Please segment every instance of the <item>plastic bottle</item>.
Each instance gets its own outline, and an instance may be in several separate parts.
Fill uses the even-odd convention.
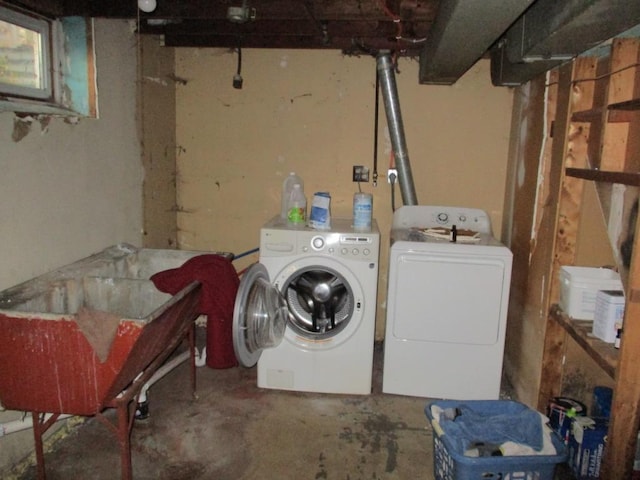
[[[294,184],[289,199],[287,207],[287,219],[289,224],[296,225],[304,225],[306,221],[306,199],[302,190],[302,186],[299,184]]]
[[[621,342],[621,338],[623,331],[623,329],[619,328],[618,330],[617,328],[617,333],[614,342],[614,348],[619,349],[620,347]]]
[[[287,219],[288,213],[288,203],[295,184],[299,184],[303,193],[304,193],[304,183],[301,177],[300,177],[294,172],[290,172],[283,182],[282,188],[281,207],[281,219]]]
[[[358,192],[354,194],[353,205],[353,227],[357,230],[370,230],[372,219],[372,195],[368,193]]]

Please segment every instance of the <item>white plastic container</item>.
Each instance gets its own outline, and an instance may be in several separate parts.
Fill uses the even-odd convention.
[[[304,183],[301,177],[294,172],[290,172],[283,182],[282,186],[281,207],[281,218],[287,219],[288,213],[288,204],[295,184],[299,184],[304,193]]]
[[[330,207],[331,197],[328,192],[316,192],[313,197],[309,217],[309,226],[316,229],[327,230],[331,228],[331,220]]]
[[[306,197],[305,197],[300,184],[294,184],[289,199],[287,207],[287,220],[290,225],[304,225],[306,222]]]
[[[622,328],[625,306],[624,292],[620,290],[602,290],[597,292],[594,319],[592,330],[594,336],[608,343],[614,343],[617,335],[618,329]]]
[[[354,194],[353,203],[353,227],[357,230],[366,231],[371,229],[372,217],[372,194],[367,193],[358,192]]]
[[[560,306],[564,312],[575,319],[590,320],[594,319],[597,292],[601,290],[623,290],[619,274],[611,269],[603,268],[564,266],[560,268]]]

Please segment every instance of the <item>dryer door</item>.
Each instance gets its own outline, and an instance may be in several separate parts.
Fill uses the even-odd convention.
[[[251,367],[255,365],[264,349],[275,347],[280,344],[284,336],[285,328],[289,317],[289,313],[286,302],[276,287],[270,283],[268,272],[262,264],[256,263],[249,268],[242,277],[235,300],[233,322],[233,343],[236,356],[240,364],[245,367]]]

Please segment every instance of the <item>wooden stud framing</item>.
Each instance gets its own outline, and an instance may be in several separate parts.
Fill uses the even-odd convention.
[[[567,80],[567,68],[561,67],[558,85],[556,129],[552,152],[552,166],[548,180],[551,187],[558,181],[556,230],[548,267],[551,280],[547,293],[549,307],[559,300],[559,281],[557,277],[560,266],[574,264],[579,223],[581,214],[582,189],[585,181],[589,181],[637,184],[640,162],[640,141],[636,136],[640,131],[640,40],[626,38],[613,40],[608,73],[602,71],[604,63],[595,59],[579,58],[574,61],[570,86]],[[542,411],[551,396],[561,395],[561,391],[566,335],[571,334],[582,348],[611,375],[616,376],[611,420],[600,478],[615,479],[630,478],[636,449],[636,440],[640,423],[640,310],[640,222],[636,222],[633,255],[628,277],[624,333],[621,351],[610,359],[613,347],[603,353],[580,336],[588,335],[578,328],[578,323],[567,317],[555,307],[551,309],[546,328],[538,406]],[[611,202],[612,188],[603,184],[598,188],[601,204],[606,205]],[[625,109],[625,115],[610,115],[613,109]],[[603,80],[607,83],[606,96],[602,84]],[[594,158],[601,146],[600,158]],[[613,245],[617,247],[617,239],[612,239]],[[566,175],[567,167],[571,175]]]

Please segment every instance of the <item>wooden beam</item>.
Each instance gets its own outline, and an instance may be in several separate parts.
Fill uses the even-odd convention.
[[[562,377],[562,361],[564,353],[566,334],[562,327],[548,313],[552,303],[557,303],[557,295],[551,286],[558,281],[553,278],[557,273],[553,257],[554,247],[556,239],[556,229],[560,192],[561,192],[566,148],[565,139],[571,113],[570,85],[572,69],[571,65],[565,65],[559,68],[553,139],[551,152],[549,176],[547,183],[549,184],[548,195],[545,199],[546,210],[545,214],[547,222],[552,222],[551,232],[541,240],[547,242],[548,259],[541,257],[537,260],[548,266],[543,278],[545,282],[541,294],[543,298],[540,307],[546,321],[543,334],[544,339],[541,368],[542,372],[538,394],[537,409],[545,412],[550,399],[559,395]]]

